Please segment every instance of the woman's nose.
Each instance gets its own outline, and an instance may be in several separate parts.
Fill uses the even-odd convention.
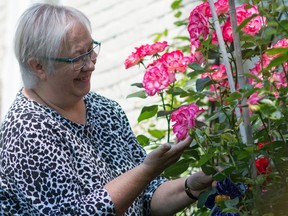
[[[97,60],[97,58],[94,60],[93,60],[89,57],[88,56],[82,69],[82,70],[86,71],[87,70],[94,70],[95,69],[95,65]]]

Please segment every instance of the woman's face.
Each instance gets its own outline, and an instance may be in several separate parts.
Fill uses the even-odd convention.
[[[95,68],[95,60],[93,63],[88,56],[88,61],[85,67],[81,69],[75,70],[72,63],[62,62],[55,62],[55,72],[51,75],[47,75],[47,85],[49,93],[60,99],[70,100],[79,99],[89,92],[90,88],[90,81],[91,75]],[[64,48],[57,58],[67,58],[72,59],[82,54],[87,52],[93,48],[92,39],[90,33],[86,28],[79,24],[76,24],[72,30],[68,32],[69,36]]]

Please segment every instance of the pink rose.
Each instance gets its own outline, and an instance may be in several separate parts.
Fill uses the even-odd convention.
[[[200,113],[204,111],[203,109],[199,109],[198,105],[194,103],[191,104],[187,106],[183,106],[173,112],[172,111],[171,118],[172,122],[175,122],[172,127],[173,127],[173,131],[176,135],[177,139],[180,140],[184,139],[188,134],[189,130],[195,128],[196,126],[196,119],[199,114]]]
[[[259,104],[258,101],[264,97],[261,97],[257,94],[259,93],[253,93],[248,99],[248,103],[252,105]]]
[[[165,41],[161,42],[155,42],[155,43],[151,45],[151,50],[152,50],[151,54],[154,55],[165,50],[165,49],[168,45],[169,44]]]
[[[190,46],[190,50],[192,54],[196,52],[197,50],[197,49],[201,47],[201,44],[200,40],[190,40],[191,42]]]
[[[221,26],[221,29],[224,41],[227,42],[232,43],[233,41],[232,27],[231,24],[230,19],[231,18],[227,19],[225,23]],[[218,44],[218,40],[216,32],[217,31],[213,31],[212,34],[212,44]]]
[[[228,13],[229,6],[228,1],[229,0],[219,0],[214,4],[215,6],[215,8],[218,16],[220,16],[220,15]]]
[[[211,11],[210,10],[210,6],[208,2],[203,2],[203,3],[195,7],[193,10],[195,12],[203,14],[203,16],[207,17],[209,17],[207,18],[212,17]],[[193,22],[190,19],[192,18],[190,13],[189,20],[189,22]]]
[[[254,68],[250,69],[250,73],[256,76],[261,80],[263,80],[263,75],[261,72],[263,68],[262,69],[262,65],[264,68],[268,66],[272,60],[280,56],[280,54],[277,54],[269,55],[266,53],[264,53],[261,58],[256,64],[255,62]],[[271,69],[271,75],[268,79],[273,81],[274,82],[276,87],[278,88],[287,86],[286,74],[285,73],[288,69],[288,62],[283,62],[284,69],[275,71],[275,67]],[[276,44],[272,45],[272,48],[279,48],[277,47],[283,48],[288,47],[288,39],[280,39]],[[248,81],[249,84],[257,84],[258,82],[252,78],[249,78]],[[277,93],[275,91],[275,96],[278,97]]]
[[[233,42],[233,37],[232,28],[230,20],[230,18],[228,19],[227,20],[222,27],[222,32],[224,41],[231,43]]]
[[[131,67],[140,63],[146,56],[155,55],[160,52],[164,51],[168,45],[169,44],[165,41],[161,42],[155,42],[155,43],[151,45],[147,44],[146,45],[142,45],[139,47],[135,47],[136,51],[129,55],[125,61],[124,63],[125,67],[125,69],[127,69]]]
[[[136,54],[137,52],[139,56],[143,58],[147,56],[154,55],[165,50],[165,49],[168,45],[169,44],[165,41],[163,42],[155,42],[155,43],[151,45],[149,44],[143,45],[138,48],[136,48]]]
[[[207,69],[214,70],[214,72],[210,73],[204,73],[200,76],[203,78],[207,77],[208,76],[211,80],[215,80],[220,81],[226,79],[227,79],[227,77],[226,68],[224,64],[217,65],[216,64],[212,65]]]
[[[187,66],[188,63],[192,61],[191,60],[189,57],[183,55],[182,51],[178,50],[167,53],[165,53],[159,60],[159,62],[163,63],[167,68],[170,72],[175,73],[176,71],[180,72],[184,72],[186,70]]]
[[[142,58],[137,54],[139,53],[134,53],[130,54],[127,58],[124,63],[125,67],[125,69],[127,69],[131,67],[140,63],[143,59],[144,58]]]
[[[170,77],[166,67],[163,64],[159,63],[153,63],[149,65],[148,65],[145,72],[143,80],[143,86],[145,89],[148,95],[151,96],[155,95],[156,93],[160,93],[161,91],[169,86],[170,82]]]
[[[200,65],[204,63],[205,63],[205,57],[204,57],[202,52],[198,51],[195,51],[197,52],[192,53],[190,57],[191,61],[191,63],[195,63],[193,62],[200,64]]]
[[[148,55],[152,55],[149,53],[152,53],[151,46],[148,44],[144,45],[139,46],[141,47],[136,48],[136,53],[142,58],[146,57]]]
[[[190,37],[191,40],[199,40],[199,38],[207,39],[207,38],[209,34],[209,24],[207,18],[202,13],[197,10],[192,10],[192,11],[190,14],[189,19],[188,30]]]
[[[259,14],[258,8],[257,5],[250,5],[244,4],[236,8],[236,17],[238,24],[240,24],[246,19],[250,17],[255,14]],[[254,36],[258,33],[263,26],[266,25],[266,19],[265,17],[257,16],[251,20],[243,27],[243,31],[247,34]]]

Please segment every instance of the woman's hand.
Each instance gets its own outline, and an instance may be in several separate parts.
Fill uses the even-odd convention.
[[[195,197],[199,197],[200,193],[208,189],[216,183],[217,182],[214,182],[211,175],[209,176],[205,175],[204,172],[200,171],[189,176],[187,180],[187,185],[190,190],[190,191]]]
[[[156,177],[163,172],[166,168],[172,164],[177,161],[186,148],[188,148],[192,140],[192,137],[188,137],[184,140],[179,142],[172,145],[164,144],[157,149],[148,154],[144,161],[138,166],[126,172],[109,182],[105,186],[106,190],[108,191],[115,206],[116,210],[116,215],[122,215],[128,208],[140,193],[146,188],[147,184]]]
[[[189,136],[184,139],[184,140],[177,142],[176,143],[172,145],[168,144],[164,144],[160,146],[160,147],[148,154],[144,161],[141,165],[147,171],[148,175],[152,177],[153,178],[160,174],[168,167],[177,161],[183,153],[189,146],[192,140],[193,139]]]

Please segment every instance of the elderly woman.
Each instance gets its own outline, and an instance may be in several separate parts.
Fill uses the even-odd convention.
[[[15,37],[15,51],[21,70],[24,87],[20,90],[1,127],[0,140],[0,181],[1,185],[0,194],[0,215],[171,215],[184,208],[195,201],[200,192],[211,186],[212,179],[201,172],[196,173],[186,178],[171,180],[166,179],[160,175],[168,166],[177,161],[191,141],[190,136],[175,145],[164,144],[147,155],[135,138],[123,111],[117,103],[95,93],[90,92],[90,79],[102,44],[91,38],[90,22],[84,14],[74,8],[45,4],[36,4],[26,10],[21,17],[18,26]]]

